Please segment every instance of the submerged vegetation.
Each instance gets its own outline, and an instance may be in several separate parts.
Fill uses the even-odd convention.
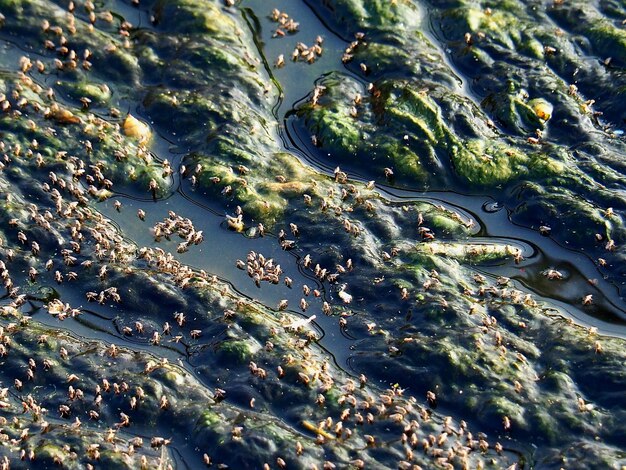
[[[626,463],[626,419],[623,279],[625,272],[623,94],[626,9],[613,2],[445,1],[441,2],[338,0],[264,3],[259,0],[0,0],[0,273],[5,288],[0,304],[0,465],[4,468],[305,468],[623,468]]]

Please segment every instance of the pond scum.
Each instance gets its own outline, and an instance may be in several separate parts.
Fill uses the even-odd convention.
[[[314,0],[283,2],[187,0],[0,0],[0,273],[4,287],[0,319],[0,468],[440,468],[445,469],[626,468],[626,352],[622,293],[626,251],[623,139],[626,50],[626,8],[617,1],[504,1]],[[476,197],[506,211],[511,238],[492,238],[486,215],[463,207],[463,195],[446,202],[445,190]],[[308,93],[287,104],[283,98],[304,85]],[[524,230],[543,235],[538,242],[524,239]]]

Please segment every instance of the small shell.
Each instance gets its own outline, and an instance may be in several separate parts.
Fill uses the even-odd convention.
[[[544,121],[548,121],[551,117],[553,110],[553,106],[547,101],[541,98],[536,98],[538,99],[533,99],[528,102],[528,104],[533,110],[538,118]]]
[[[64,124],[76,124],[81,122],[80,118],[72,113],[72,112],[66,109],[55,106],[50,110],[50,115],[53,119],[59,123]]]
[[[151,136],[151,132],[149,126],[141,121],[137,119],[130,114],[129,113],[124,121],[123,126],[124,134],[127,136],[138,140],[140,144],[145,144],[149,140]]]

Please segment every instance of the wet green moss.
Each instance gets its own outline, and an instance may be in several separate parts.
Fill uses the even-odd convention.
[[[218,352],[226,361],[243,364],[249,362],[253,357],[255,351],[248,342],[235,340],[228,340],[220,344],[218,348]]]
[[[328,228],[324,235],[356,260],[357,269],[340,277],[356,295],[347,331],[363,339],[358,354],[375,350],[373,376],[393,368],[392,383],[411,376],[409,395],[432,388],[431,377],[446,394],[453,390],[452,415],[475,420],[491,434],[506,414],[513,422],[513,432],[536,432],[540,459],[550,450],[543,442],[562,449],[576,436],[592,432],[590,422],[608,444],[618,426],[601,413],[578,413],[574,398],[579,393],[620,409],[589,384],[602,382],[619,389],[622,342],[608,342],[604,355],[591,355],[593,343],[572,332],[576,327],[554,322],[513,289],[487,281],[483,294],[468,265],[512,255],[498,244],[473,253],[470,244],[456,241],[420,244],[438,252],[406,254],[417,238],[415,212],[419,210],[438,237],[467,237],[469,228],[449,211],[414,205],[401,210],[359,183],[338,183],[300,164],[279,149],[269,108],[275,96],[265,89],[266,78],[240,16],[217,2],[157,2],[154,32],[132,31],[129,48],[119,47],[107,63],[112,71],[93,69],[88,81],[81,73],[65,72],[62,77],[73,100],[83,94],[115,106],[116,95],[141,90],[146,122],[155,121],[155,130],[173,130],[172,141],[196,152],[185,160],[198,183],[222,209],[242,205],[246,217],[284,225],[299,216],[308,223]],[[131,263],[110,261],[110,277],[117,273],[140,295],[125,295],[121,310],[136,312],[151,333],[172,318],[159,302],[166,300],[188,312],[197,312],[194,325],[219,335],[226,323],[230,336],[214,350],[212,344],[193,340],[190,351],[202,355],[203,375],[161,365],[163,349],[135,331],[126,348],[138,341],[154,355],[124,350],[113,357],[106,343],[53,335],[40,344],[36,336],[48,331],[32,324],[29,335],[16,332],[5,366],[24,374],[27,359],[34,356],[38,363],[66,346],[73,361],[53,359],[51,372],[38,369],[32,391],[51,411],[68,401],[64,394],[36,388],[50,384],[65,391],[69,373],[77,369],[88,402],[103,377],[148,391],[136,410],[129,410],[129,395],[104,392],[101,421],[84,420],[85,442],[103,439],[97,432],[118,422],[120,409],[131,414],[131,425],[123,430],[140,435],[157,429],[191,437],[192,444],[230,463],[241,457],[249,467],[292,451],[294,439],[304,439],[301,429],[284,423],[297,422],[300,409],[315,424],[332,414],[335,424],[348,399],[351,378],[332,363],[325,364],[327,353],[302,333],[289,332],[271,309],[234,307],[239,295],[195,272],[184,290],[172,268],[137,259],[119,236],[103,240],[130,254]],[[328,77],[326,92],[317,105],[302,106],[302,116],[319,137],[324,152],[379,175],[385,166],[392,167],[399,182],[433,181],[440,174],[494,190],[496,185],[535,179],[539,202],[552,222],[558,211],[592,220],[595,227],[581,230],[580,241],[598,228],[619,241],[623,216],[606,220],[602,214],[611,199],[604,188],[588,200],[580,188],[601,180],[607,186],[619,181],[620,173],[582,167],[585,157],[557,150],[559,143],[539,148],[525,145],[526,133],[543,127],[548,140],[568,109],[564,84],[558,84],[552,120],[539,117],[535,102],[510,90],[529,89],[528,97],[549,97],[521,83],[535,78],[533,67],[501,95],[504,110],[481,108],[437,80],[425,55],[430,46],[410,45],[418,36],[412,29],[424,20],[412,4],[336,0],[336,16],[348,29],[365,27],[369,47],[360,47],[356,57],[372,69],[373,93],[367,94],[358,81],[342,76]],[[31,201],[53,211],[47,195],[20,190],[40,187],[39,175],[53,170],[69,182],[78,167],[62,150],[100,168],[114,183],[125,182],[147,197],[147,182],[153,178],[166,188],[161,166],[135,141],[122,134],[116,122],[107,124],[72,102],[65,123],[36,115],[30,105],[23,109],[24,119],[10,113],[1,123],[12,164],[0,176],[4,191],[14,183],[15,200],[3,208],[2,220],[16,217],[30,238],[39,235],[24,207]],[[541,42],[528,26],[523,5],[514,1],[497,3],[492,14],[464,19],[473,32],[487,31],[485,40],[475,40],[467,55],[480,60],[478,68],[495,63],[490,43],[537,59]],[[306,440],[318,463],[332,455],[338,466],[347,466],[357,447],[375,467],[406,458],[400,439],[403,426],[382,411],[364,432],[348,418],[344,422],[354,435],[323,447]],[[4,245],[16,248],[17,263],[30,262],[46,276],[43,264],[48,256],[66,273],[57,244],[44,245],[41,260],[17,243],[15,229],[5,228]],[[78,221],[89,229],[106,225],[82,200],[79,212],[51,221],[54,237]],[[376,286],[372,281],[408,289],[410,298],[398,303],[390,295],[373,311],[358,311]],[[77,41],[81,49],[89,45],[102,60],[104,45],[121,41],[97,22],[93,38]],[[424,74],[401,79],[383,75],[393,68],[394,50],[402,62],[413,57],[419,65],[407,65],[401,72]],[[407,408],[406,422],[419,419],[420,398],[393,396],[394,403]],[[279,397],[293,415],[288,419],[247,409],[253,396],[259,410],[269,410]],[[597,454],[617,455],[616,446],[596,444],[583,455],[589,461],[608,461]],[[109,284],[90,270],[76,267],[87,284],[99,291]],[[372,384],[351,391],[360,403],[383,392]],[[138,466],[108,447],[102,452],[110,465]],[[510,123],[507,136],[485,124],[499,113]],[[425,434],[441,435],[440,415],[420,425]],[[109,82],[116,88],[110,97],[99,97],[98,90],[81,85]],[[206,410],[216,386],[226,388],[226,399]],[[266,380],[250,374],[250,359],[269,371]],[[330,376],[326,407],[312,406]],[[95,240],[85,241],[80,258],[100,262],[90,251]],[[402,251],[387,262],[379,254],[393,243]],[[23,37],[40,28],[38,20],[24,20]],[[227,305],[238,311],[234,319],[224,321],[220,314]],[[371,433],[383,446],[366,447],[363,432]],[[345,220],[360,228],[361,235],[344,234]],[[71,418],[87,411],[78,400],[72,403]],[[49,101],[25,90],[28,100],[48,106]],[[430,456],[420,453],[415,462],[433,466]],[[37,170],[35,152],[39,150],[47,167]],[[7,268],[22,283],[26,269]],[[507,456],[492,455],[498,466],[508,467]],[[137,87],[139,76],[160,84]],[[323,197],[331,207],[326,213],[316,207]],[[159,406],[160,395],[168,395],[170,408]],[[562,376],[552,379],[542,371],[557,369]],[[6,3],[12,8],[32,8],[27,3]],[[287,369],[285,377],[277,379],[277,365]],[[371,335],[361,322],[376,322]],[[465,378],[465,383],[450,383],[449,376]],[[313,197],[313,203],[304,207],[303,194]],[[58,135],[47,135],[44,128],[54,126]],[[523,385],[521,393],[513,389],[515,379]],[[40,149],[30,148],[32,138],[38,139]],[[86,139],[94,144],[91,152],[83,147]],[[314,245],[303,236],[304,251]],[[520,196],[532,212],[531,198]],[[23,155],[12,155],[19,142]],[[285,324],[298,317],[286,313]],[[147,308],[145,298],[158,299]],[[259,347],[270,339],[275,347]],[[58,442],[72,442],[67,433]],[[466,402],[456,400],[463,389]],[[243,427],[241,439],[232,431]],[[62,190],[65,205],[70,197]]]
[[[517,2],[508,2],[508,5],[503,5],[504,2],[498,2],[499,4],[492,6],[490,10],[482,9],[478,9],[472,6],[466,6],[456,9],[449,10],[446,14],[446,19],[453,19],[459,32],[459,39],[465,32],[474,33],[481,32],[488,35],[492,41],[502,46],[513,49],[522,43],[524,34],[524,30],[526,25],[520,22],[517,15],[523,10]]]
[[[203,411],[198,421],[197,425],[208,428],[214,428],[222,422],[222,417],[218,414],[211,411],[211,409],[206,409],[208,410]]]
[[[314,110],[316,122],[312,129],[320,140],[322,145],[326,145],[330,148],[335,148],[339,149],[346,154],[355,154],[363,139],[363,135],[358,126],[358,124],[349,114],[349,108],[346,106],[333,106],[322,109],[318,111]]]
[[[453,161],[457,172],[469,181],[475,184],[485,185],[501,183],[531,175],[559,174],[564,168],[559,162],[537,152],[530,154],[504,144],[490,143],[479,140],[467,141],[464,149],[458,149],[453,155]]]
[[[602,19],[598,19],[588,24],[583,26],[585,31],[586,35],[592,43],[595,49],[602,58],[606,58],[610,57],[623,67],[626,63],[626,31],[617,27],[611,22]]]
[[[413,132],[416,140],[428,134],[429,142],[433,142],[436,132],[430,132],[427,126],[433,122],[425,122],[420,116],[414,117],[409,110],[403,110],[395,107],[394,97],[388,97],[388,101],[366,102],[362,105],[355,105],[354,100],[361,96],[362,90],[358,83],[345,77],[335,76],[324,81],[321,86],[325,87],[322,98],[318,104],[312,103],[301,108],[300,113],[306,120],[307,126],[321,146],[332,151],[331,155],[340,163],[354,160],[376,162],[381,168],[386,165],[395,166],[395,171],[400,175],[419,180],[425,180],[425,172],[420,159],[428,159],[428,155],[421,156],[419,151],[411,148],[407,142],[402,142],[399,130],[384,127],[379,129],[377,123],[381,117],[376,116],[382,106],[388,114],[390,126],[395,126],[395,120],[411,121],[406,132]],[[426,120],[432,118],[432,114],[427,113]]]
[[[343,25],[348,24],[350,28],[356,25],[365,28],[370,28],[388,30],[394,30],[399,27],[403,29],[416,26],[420,21],[419,10],[415,5],[404,2],[397,2],[390,5],[382,0],[376,0],[369,2],[365,2],[361,0],[333,0],[323,5],[330,10],[337,21]]]
[[[409,87],[399,90],[391,84],[393,88],[385,88],[387,95],[383,104],[386,114],[392,119],[396,119],[401,122],[405,123],[405,127],[420,140],[425,140],[432,145],[436,145],[439,141],[443,141],[450,138],[449,132],[442,120],[441,112],[438,106],[428,95],[425,91],[417,91]],[[400,90],[400,94],[395,93]]]
[[[510,258],[517,252],[517,248],[509,245],[497,244],[468,244],[449,242],[441,242],[435,241],[433,242],[418,244],[416,248],[418,252],[436,256],[445,256],[454,259],[476,263],[486,262]]]
[[[422,68],[419,61],[414,58],[411,54],[396,44],[390,44],[375,42],[367,42],[359,44],[356,48],[351,62],[355,64],[365,64],[367,67],[368,78],[373,79],[379,77],[385,73],[392,72],[397,75],[408,74],[416,74],[422,72]],[[422,34],[415,32],[415,42],[426,40]]]
[[[421,181],[429,179],[427,167],[445,165],[449,160],[459,177],[475,185],[487,186],[517,180],[530,176],[544,177],[562,172],[563,166],[556,157],[535,151],[522,150],[503,139],[494,138],[487,129],[479,130],[480,138],[465,136],[447,124],[452,116],[452,110],[457,113],[453,122],[463,119],[469,125],[474,125],[475,118],[464,114],[478,112],[462,100],[453,102],[439,91],[432,93],[427,89],[417,89],[418,84],[404,81],[389,80],[378,84],[371,98],[360,107],[354,105],[353,100],[359,93],[358,85],[340,77],[333,77],[324,82],[323,95],[318,104],[310,104],[299,109],[310,131],[327,150],[334,149],[332,155],[341,161],[366,159],[379,164],[393,166],[396,177],[408,177],[413,180]],[[535,130],[551,117],[551,105],[541,98],[525,102],[517,98],[511,105],[509,117],[511,125],[519,126],[520,119]]]
[[[484,108],[491,116],[508,129],[521,133],[525,132],[528,133],[533,132],[537,129],[543,129],[545,120],[540,118],[533,107],[533,101],[528,101],[526,92],[522,90],[517,92],[513,89],[507,91],[488,96],[481,104]]]
[[[185,32],[189,34],[206,34],[224,41],[232,41],[241,31],[239,24],[231,17],[224,13],[217,3],[207,1],[197,2],[190,0],[180,0],[175,2],[170,0],[159,0],[155,3],[154,10],[160,27],[171,32]]]
[[[446,214],[434,214],[428,218],[428,223],[436,229],[441,230],[448,234],[461,234],[466,232],[466,227],[457,220],[454,219]]]
[[[66,93],[74,100],[78,100],[83,97],[91,100],[94,105],[103,105],[108,103],[111,98],[111,91],[105,83],[90,83],[86,81],[78,82],[79,83],[68,81],[60,81],[56,83],[56,87],[64,93]]]
[[[61,446],[55,444],[50,442],[48,442],[36,448],[36,454],[39,458],[55,462],[65,463],[68,458],[67,453],[63,450]]]

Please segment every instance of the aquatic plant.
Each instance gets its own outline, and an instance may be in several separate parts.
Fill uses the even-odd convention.
[[[622,131],[623,8],[611,2],[593,8],[583,2],[532,5],[513,0],[492,3],[335,0],[284,5],[250,0],[35,1],[0,0],[0,261],[0,274],[6,292],[0,301],[0,464],[5,468],[59,465],[70,468],[166,468],[216,466],[236,468],[512,468],[541,467],[619,468],[624,465],[624,309],[618,290],[624,255]]]

